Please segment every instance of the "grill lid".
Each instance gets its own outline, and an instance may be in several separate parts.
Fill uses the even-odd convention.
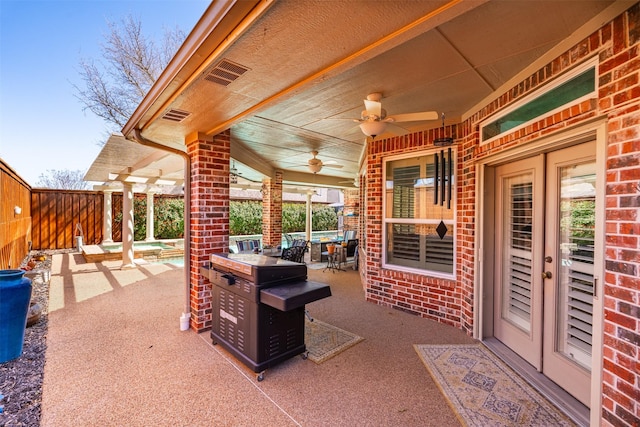
[[[307,268],[305,264],[298,263],[258,254],[234,254],[219,253],[210,255],[211,266],[216,269],[223,272],[228,272],[243,278],[253,283],[260,286],[294,280],[304,280],[307,276]]]

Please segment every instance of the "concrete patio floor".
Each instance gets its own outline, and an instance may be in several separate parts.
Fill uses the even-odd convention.
[[[144,264],[133,270],[120,270],[121,261],[86,263],[80,254],[54,254],[50,284],[49,325],[42,402],[42,426],[151,426],[456,426],[459,422],[413,349],[413,344],[446,343],[469,343],[474,341],[459,330],[395,310],[365,302],[357,271],[326,272],[308,269],[309,279],[330,284],[334,296],[306,305],[315,318],[362,336],[365,340],[321,364],[295,357],[267,370],[264,382],[257,382],[254,373],[219,346],[212,346],[209,334],[178,330],[184,300],[183,269],[169,264]]]

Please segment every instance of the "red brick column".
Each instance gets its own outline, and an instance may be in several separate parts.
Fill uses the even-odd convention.
[[[198,332],[212,327],[211,284],[200,273],[200,267],[207,265],[209,254],[214,253],[228,252],[229,218],[229,181],[230,135],[227,131],[212,137],[206,137],[200,134],[191,135],[186,139],[187,152],[191,160],[191,188],[185,190],[191,193],[190,254],[191,269],[190,274],[191,298],[191,327]]]
[[[276,171],[274,178],[263,179],[263,245],[277,246],[281,244],[282,236],[282,171]]]
[[[343,219],[343,227],[345,231],[352,230],[356,230],[356,239],[359,235],[359,230],[360,200],[360,191],[356,188],[351,189],[345,189],[343,192],[344,196]]]

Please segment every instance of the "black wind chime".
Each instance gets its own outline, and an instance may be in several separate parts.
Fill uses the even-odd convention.
[[[443,208],[446,200],[447,209],[451,209],[453,170],[452,150],[450,146],[453,142],[453,138],[444,136],[445,132],[444,119],[446,114],[442,113],[442,137],[434,139],[434,145],[439,146],[448,146],[446,157],[444,149],[439,153],[435,153],[434,160],[434,205],[439,205]],[[441,212],[441,221],[435,230],[442,241],[446,235],[448,229],[442,218],[442,209]]]

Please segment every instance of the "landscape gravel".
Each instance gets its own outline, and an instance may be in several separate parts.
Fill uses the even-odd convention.
[[[45,255],[45,261],[38,261],[33,271],[25,276],[32,279],[32,302],[38,303],[42,309],[41,315],[36,323],[26,328],[22,355],[17,358],[0,364],[0,426],[11,427],[26,426],[33,427],[40,426],[42,389],[47,342],[48,317],[47,313],[51,264],[51,256],[59,251],[38,251],[30,254],[23,263],[23,267],[30,258]]]

